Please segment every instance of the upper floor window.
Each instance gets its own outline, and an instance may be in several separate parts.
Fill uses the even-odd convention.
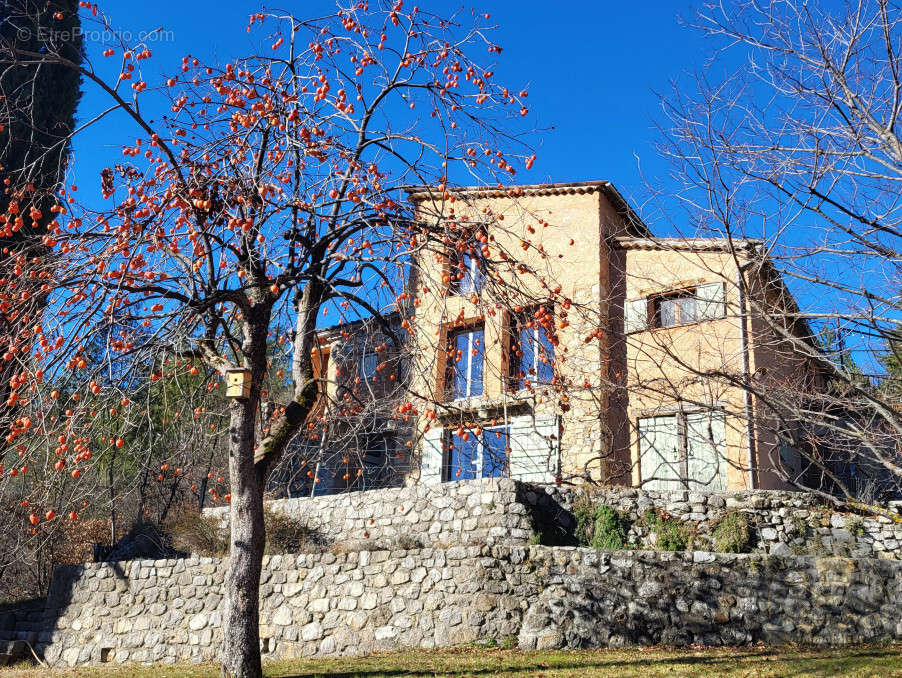
[[[484,327],[480,325],[453,331],[449,336],[448,347],[445,392],[450,399],[462,399],[482,395],[483,391],[484,356]]]
[[[361,380],[373,381],[377,374],[380,361],[379,355],[376,352],[368,351],[361,356],[358,368],[358,375]]]
[[[527,388],[534,384],[551,384],[554,376],[554,346],[549,335],[553,330],[553,322],[550,314],[542,307],[531,309],[515,318],[511,326],[512,333],[509,360],[511,378],[510,383],[513,388]]]
[[[456,294],[469,294],[481,291],[484,287],[485,281],[484,264],[480,258],[467,252],[461,253],[455,253],[451,256],[450,291]]]
[[[652,308],[652,322],[654,327],[666,327],[695,322],[697,318],[697,303],[696,290],[692,288],[669,294],[656,296],[652,298],[651,304]]]
[[[638,332],[651,328],[665,328],[705,320],[723,318],[726,314],[725,291],[723,282],[699,284],[695,287],[628,300],[624,302],[624,333]]]

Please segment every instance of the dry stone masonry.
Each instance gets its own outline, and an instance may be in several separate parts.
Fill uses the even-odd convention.
[[[823,498],[807,493],[772,491],[679,492],[645,491],[633,488],[614,488],[596,489],[585,493],[578,489],[548,485],[544,486],[519,486],[518,495],[534,518],[534,524],[547,538],[566,542],[574,527],[573,507],[587,496],[593,504],[609,506],[619,512],[629,524],[628,541],[635,548],[655,548],[654,536],[643,524],[642,518],[651,510],[660,511],[687,526],[693,538],[692,547],[698,550],[715,550],[711,534],[728,513],[738,513],[745,517],[750,529],[750,552],[778,555],[821,555],[902,560],[902,516],[892,509],[885,516],[839,512],[825,503]]]
[[[407,546],[442,546],[460,544],[528,543],[532,533],[530,520],[526,508],[519,499],[519,484],[507,479],[488,479],[480,481],[424,485],[339,494],[313,498],[280,499],[267,502],[268,510],[282,513],[307,525],[325,543],[341,543],[349,547],[366,544],[367,549],[374,544],[390,547],[402,542]],[[205,510],[205,515],[216,518],[226,527],[228,522],[228,506]]]
[[[875,518],[834,512],[809,496],[786,493],[655,493],[624,489],[595,491],[589,498],[594,506],[611,505],[629,525],[629,540],[635,550],[610,551],[532,543],[551,535],[559,544],[574,540],[574,506],[588,500],[567,487],[526,485],[508,480],[488,480],[275,502],[270,507],[303,519],[327,541],[317,552],[266,556],[260,594],[262,650],[269,657],[360,654],[374,651],[492,641],[529,648],[621,646],[629,643],[714,644],[797,642],[823,644],[902,639],[902,569],[899,524],[893,516]],[[226,561],[192,556],[184,559],[119,561],[58,568],[39,622],[36,648],[53,666],[111,662],[169,662],[215,660],[221,636]],[[695,550],[683,552],[644,550],[653,539],[639,519],[653,508],[692,528]],[[750,553],[729,554],[704,551],[719,520],[742,511],[755,534]],[[209,513],[227,522],[227,513],[218,508]],[[22,618],[35,623],[33,610]]]
[[[795,642],[829,644],[902,638],[902,563],[887,560],[657,552],[605,552],[587,548],[501,545],[409,550],[267,556],[261,594],[262,648],[269,657],[361,654],[379,650],[434,647],[489,640],[532,648],[623,646],[631,643],[716,644]],[[221,637],[224,564],[216,559],[192,559],[69,566],[57,573],[46,609],[45,659],[67,665],[105,662],[168,662],[214,660]]]
[[[676,492],[646,491],[633,488],[599,488],[587,491],[570,487],[531,484],[505,479],[487,479],[333,495],[322,497],[268,501],[268,507],[307,524],[324,542],[348,547],[449,546],[460,544],[526,544],[543,539],[554,544],[575,545],[573,507],[587,497],[593,504],[609,506],[621,513],[629,523],[629,543],[636,548],[655,548],[654,537],[640,519],[651,509],[659,510],[690,527],[695,550],[713,550],[711,534],[723,516],[735,511],[746,517],[751,531],[750,551],[778,555],[825,555],[902,559],[902,516],[839,513],[826,505],[824,499],[812,494],[775,491]],[[228,506],[204,511],[227,526]]]

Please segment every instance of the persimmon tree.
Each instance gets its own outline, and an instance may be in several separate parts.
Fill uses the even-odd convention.
[[[521,141],[527,94],[495,83],[491,65],[502,50],[489,37],[490,16],[467,13],[448,20],[398,3],[355,2],[314,20],[268,11],[252,14],[247,29],[264,44],[258,52],[227,63],[205,63],[187,54],[171,77],[156,83],[144,72],[153,55],[147,45],[105,45],[104,64],[79,64],[54,50],[38,52],[5,44],[7,57],[27,66],[51,63],[72,68],[103,95],[105,110],[81,114],[89,121],[114,108],[135,128],[134,137],[102,172],[99,186],[63,189],[42,244],[53,252],[52,268],[27,250],[17,251],[3,272],[2,312],[25,323],[28,330],[2,338],[5,362],[17,365],[7,406],[20,413],[8,434],[7,466],[41,465],[40,482],[16,485],[19,506],[28,505],[34,530],[80,498],[73,465],[85,476],[96,471],[97,449],[117,450],[125,443],[98,422],[104,412],[115,421],[136,406],[125,404],[133,377],[152,384],[178,371],[211,378],[218,389],[228,370],[242,367],[249,376],[249,390],[228,404],[228,490],[221,498],[230,502],[230,545],[222,658],[223,676],[261,676],[258,593],[264,544],[263,495],[271,472],[292,439],[327,426],[324,415],[313,414],[319,383],[314,370],[320,319],[369,318],[395,346],[418,330],[407,279],[420,252],[478,251],[482,272],[493,282],[481,302],[499,308],[521,293],[553,300],[554,285],[522,283],[539,272],[483,234],[496,217],[485,213],[482,224],[459,224],[452,211],[433,210],[428,219],[417,218],[402,189],[422,185],[434,207],[454,203],[454,182],[502,184],[536,159]],[[31,228],[37,216],[26,212],[19,185],[5,188],[13,198],[0,223]],[[50,304],[46,313],[28,310],[19,280],[38,277]],[[267,407],[273,345],[287,366],[275,380],[286,397]],[[82,2],[86,18],[111,26],[97,6]],[[112,395],[122,404],[101,410],[96,406]],[[387,319],[390,313],[400,313],[400,334]],[[53,474],[60,461],[67,474],[65,484]],[[401,401],[397,410],[410,418],[412,403]],[[161,102],[167,106],[161,116],[147,113]]]

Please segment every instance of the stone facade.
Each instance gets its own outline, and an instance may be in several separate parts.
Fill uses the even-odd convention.
[[[510,444],[502,465],[507,476],[530,482],[585,480],[650,489],[792,489],[787,480],[813,473],[801,450],[788,444],[799,440],[790,414],[785,422],[771,421],[760,412],[771,411],[737,386],[753,373],[766,385],[822,387],[819,367],[760,318],[764,314],[784,319],[794,305],[779,276],[765,275],[766,259],[756,241],[716,239],[655,238],[608,181],[518,187],[512,191],[474,187],[457,189],[450,200],[433,202],[435,195],[423,192],[413,195],[421,220],[476,224],[443,254],[426,249],[418,257],[410,294],[419,302],[413,323],[411,387],[419,413],[411,463],[411,475],[421,482],[448,481],[485,474],[482,451],[470,452],[475,472],[460,463],[461,439],[474,446],[481,431],[502,429]],[[541,308],[554,318],[554,382],[527,386],[510,376],[519,359],[514,347],[521,324],[515,315]],[[487,242],[515,255],[524,268],[541,272],[538,278],[493,270],[486,274],[519,287],[503,300],[490,298],[475,282],[460,288],[461,251],[477,257],[480,227]],[[449,380],[448,361],[461,334],[482,336],[480,348],[470,350],[480,365],[479,376],[455,377],[468,385],[461,394]],[[548,289],[558,290],[561,298],[551,299]],[[687,310],[674,311],[677,297]],[[662,316],[662,304],[673,310]]]
[[[537,276],[517,276],[516,283],[524,298],[517,300],[530,308],[546,299],[546,273],[572,305],[569,311],[551,302],[559,344],[555,351],[555,372],[560,380],[572,382],[565,413],[555,389],[543,384],[527,390],[510,381],[512,321],[509,313],[495,313],[494,300],[453,289],[446,277],[453,273],[451,257],[424,252],[417,262],[418,275],[411,293],[422,303],[417,309],[411,392],[429,395],[417,404],[420,410],[436,409],[436,419],[419,418],[421,464],[418,480],[429,483],[456,479],[449,470],[448,455],[452,432],[463,426],[466,430],[502,425],[510,428],[509,476],[524,480],[552,483],[556,477],[629,478],[625,469],[611,463],[607,399],[612,381],[602,343],[583,341],[586,336],[605,325],[611,291],[610,237],[648,233],[610,182],[587,182],[565,186],[527,187],[514,199],[505,191],[461,190],[453,206],[455,219],[481,224],[484,212],[505,220],[492,224],[490,238],[507,253],[515,252],[521,265],[543,273]],[[484,330],[484,364],[478,396],[454,400],[446,380],[449,337],[458,329],[478,326]],[[421,219],[434,219],[437,207],[426,197],[415,197]],[[520,249],[527,238],[534,247]]]
[[[427,648],[482,641],[515,642],[522,648],[621,646],[627,644],[719,644],[793,642],[828,644],[902,638],[902,564],[883,560],[714,554],[710,553],[606,552],[582,548],[496,545],[391,551],[303,554],[266,557],[261,592],[261,644],[266,657],[349,655],[405,648]],[[66,566],[57,572],[47,604],[41,648],[50,664],[201,661],[215,659],[221,635],[224,563],[215,559],[188,559]]]

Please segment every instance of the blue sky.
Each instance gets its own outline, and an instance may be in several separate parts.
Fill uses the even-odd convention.
[[[666,185],[668,169],[653,147],[660,137],[653,123],[662,117],[657,93],[665,92],[681,73],[704,68],[706,43],[697,32],[679,25],[678,16],[692,17],[696,3],[685,0],[624,3],[582,1],[559,3],[533,1],[491,0],[474,6],[425,0],[414,4],[445,15],[461,7],[488,12],[500,28],[497,38],[504,50],[498,61],[497,80],[515,87],[529,85],[529,100],[535,126],[543,130],[535,138],[540,161],[524,180],[531,183],[606,179],[612,181],[633,205],[641,208],[647,194],[642,175],[659,187]],[[182,56],[188,52],[202,59],[229,59],[247,52],[253,47],[245,28],[248,16],[260,7],[258,2],[197,0],[181,3],[137,3],[132,0],[109,0],[101,4],[116,28],[136,33],[162,27],[161,39],[150,44],[155,56],[149,70],[170,73],[178,68]],[[76,138],[75,181],[92,194],[98,190],[98,171],[119,153],[123,141],[135,141],[132,123],[115,116]],[[299,15],[329,11],[335,4],[324,0],[291,1],[285,6]],[[101,106],[101,97],[87,85],[81,109],[82,117]],[[88,53],[102,63],[99,46],[87,36]],[[667,225],[655,230],[666,235]]]
[[[517,89],[528,85],[531,120],[538,131],[534,138],[539,159],[533,170],[516,178],[527,183],[579,181],[602,179],[612,181],[658,235],[694,235],[693,226],[672,194],[683,188],[655,147],[662,139],[656,124],[665,122],[659,95],[670,95],[673,81],[689,85],[691,73],[704,72],[715,82],[728,70],[745,67],[739,52],[711,60],[715,45],[695,29],[685,27],[679,19],[693,20],[702,0],[647,0],[643,2],[488,0],[476,5],[431,0],[407,1],[405,7],[414,5],[446,16],[459,10],[488,12],[499,28],[495,39],[504,49],[495,69],[496,80]],[[258,2],[245,0],[138,3],[133,0],[106,0],[102,6],[117,28],[134,34],[159,28],[165,30],[150,44],[155,58],[142,66],[147,79],[172,74],[179,68],[182,56],[189,53],[205,62],[225,61],[258,51],[262,34],[246,32],[248,15],[261,8]],[[85,189],[81,198],[99,197],[98,172],[117,158],[123,144],[135,142],[134,124],[115,114],[75,139],[74,181]],[[810,310],[840,302],[833,295],[791,279],[789,284],[802,308]],[[299,16],[317,16],[334,11],[334,0],[288,0],[284,7]],[[81,109],[82,119],[102,105],[103,98],[87,85]],[[88,53],[102,64],[101,46],[88,35]],[[810,223],[795,225],[790,241],[808,237]],[[655,190],[664,198],[660,204],[653,197]],[[659,218],[663,206],[671,219]]]

